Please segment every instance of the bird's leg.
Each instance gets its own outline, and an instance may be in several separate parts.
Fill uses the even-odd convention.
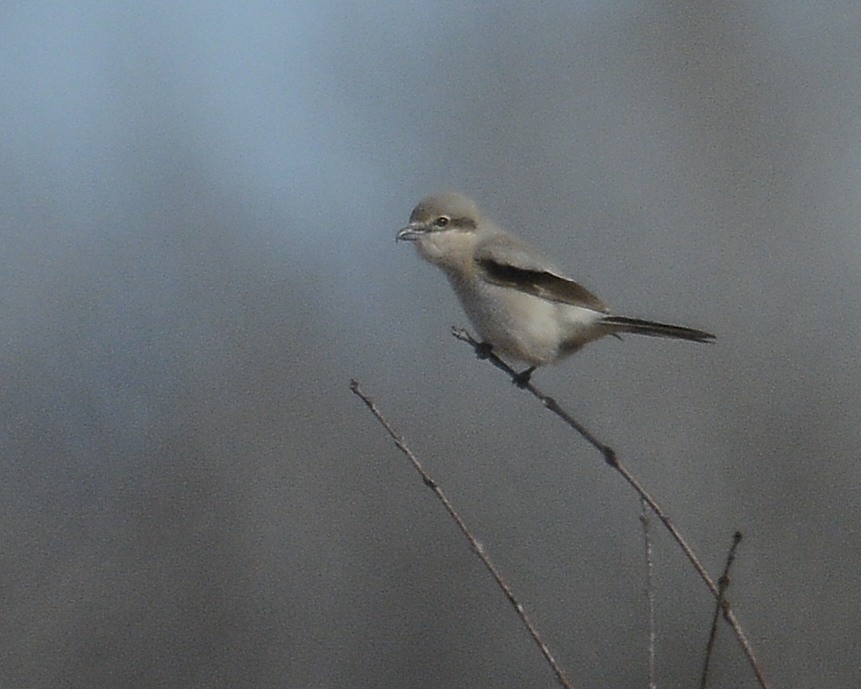
[[[532,366],[512,376],[513,383],[520,388],[524,388],[530,383],[531,376],[537,367],[536,366]]]
[[[478,359],[483,360],[489,358],[492,353],[492,345],[487,342],[482,342],[474,345],[475,352]]]
[[[538,366],[532,366],[520,372],[512,374],[512,379],[515,385],[521,388],[524,388],[530,383],[531,376]],[[487,342],[473,343],[477,358],[481,360],[487,359],[493,355],[493,349],[491,343]]]

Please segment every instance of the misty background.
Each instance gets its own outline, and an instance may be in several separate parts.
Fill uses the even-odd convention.
[[[646,686],[644,566],[638,499],[586,444],[448,332],[467,322],[442,275],[393,238],[420,197],[443,188],[468,192],[499,222],[534,243],[621,313],[703,328],[719,335],[714,347],[637,337],[601,341],[533,378],[617,452],[673,517],[716,579],[735,529],[744,532],[729,596],[773,687],[845,687],[861,685],[861,384],[861,4],[849,2],[557,2],[520,3],[4,3],[0,11],[0,529],[1,687],[553,687],[555,680],[511,609],[442,509],[347,386],[354,376],[399,429],[476,531],[578,687]],[[659,685],[696,686],[713,609],[709,593],[662,529],[654,527]],[[756,681],[728,627],[722,624],[713,661],[713,687],[754,687]]]

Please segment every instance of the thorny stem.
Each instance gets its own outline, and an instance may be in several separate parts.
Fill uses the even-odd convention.
[[[364,403],[387,432],[401,452],[406,456],[420,476],[425,485],[431,489],[458,527],[517,613],[535,643],[550,666],[561,686],[565,689],[574,689],[572,684],[544,641],[531,618],[482,545],[473,534],[459,513],[444,493],[437,482],[433,479],[399,434],[382,414],[374,401],[362,389],[357,381],[351,379],[350,388]]]
[[[657,689],[656,674],[656,634],[655,611],[655,593],[653,573],[652,545],[650,531],[651,523],[647,504],[641,499],[642,510],[640,518],[643,530],[646,573],[646,592],[648,607],[648,643],[647,647],[648,657],[648,689]]]
[[[742,539],[742,532],[736,531],[733,536],[733,540],[728,552],[723,572],[718,582],[719,594],[717,598],[707,645],[700,686],[702,689],[706,688],[711,656],[717,631],[717,625],[721,610],[726,608],[728,604],[725,598],[726,590],[729,585],[729,573],[735,558],[738,547]]]
[[[608,445],[599,440],[593,433],[561,407],[556,400],[538,389],[529,381],[523,382],[517,371],[492,352],[487,353],[487,345],[473,338],[466,330],[456,327],[451,329],[454,337],[472,346],[480,358],[486,360],[510,376],[517,386],[528,391],[546,407],[582,436],[591,445],[601,453],[606,463],[618,472],[622,477],[637,493],[664,525],[716,599],[721,599],[720,590],[708,573],[695,553],[667,514],[636,478],[618,458],[614,450]],[[757,678],[762,689],[769,689],[768,683],[743,629],[727,601],[721,603],[724,617],[732,628]]]

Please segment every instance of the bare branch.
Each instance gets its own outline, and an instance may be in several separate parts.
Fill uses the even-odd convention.
[[[437,483],[424,468],[418,459],[380,411],[373,400],[362,390],[360,384],[355,380],[351,380],[350,388],[365,404],[379,422],[383,426],[398,448],[406,456],[420,476],[425,485],[431,489],[458,527],[517,613],[535,643],[550,666],[561,686],[567,689],[574,689],[572,684],[542,638],[531,618],[489,556],[482,545],[473,534],[463,519]]]
[[[717,623],[722,609],[726,615],[729,610],[729,602],[725,599],[726,590],[730,584],[729,573],[735,558],[738,547],[742,539],[742,533],[737,530],[734,534],[732,543],[728,552],[723,572],[719,580],[719,592],[716,603],[707,645],[700,685],[701,689],[706,688],[711,656],[717,631]]]
[[[614,450],[597,438],[594,434],[561,407],[556,400],[538,389],[531,383],[528,376],[518,372],[494,354],[487,345],[474,339],[466,330],[459,328],[451,328],[454,337],[472,346],[478,358],[486,360],[509,375],[517,386],[528,391],[601,453],[606,463],[615,469],[657,516],[679,546],[717,600],[720,595],[719,589],[702,564],[697,556],[667,514],[636,478],[618,458]],[[757,678],[762,689],[770,689],[764,673],[739,622],[730,608],[725,606],[724,617],[732,628]]]
[[[641,500],[642,510],[640,518],[643,529],[646,573],[646,593],[648,604],[648,689],[657,689],[655,662],[656,634],[655,621],[655,593],[653,573],[652,546],[650,532],[651,522],[649,518],[649,509],[645,501]]]

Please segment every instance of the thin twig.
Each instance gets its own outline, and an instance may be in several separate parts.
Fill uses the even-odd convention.
[[[641,499],[642,510],[640,518],[643,529],[644,541],[644,549],[646,572],[646,592],[648,604],[648,689],[657,689],[655,661],[656,638],[655,615],[655,593],[653,573],[652,545],[651,541],[649,512],[648,505]]]
[[[508,374],[518,387],[527,390],[547,408],[583,437],[590,444],[601,453],[606,463],[616,470],[647,504],[665,526],[714,596],[719,598],[719,589],[702,564],[668,515],[619,459],[612,448],[599,440],[594,434],[561,407],[556,400],[542,392],[505,362],[494,354],[486,345],[473,338],[466,330],[456,327],[451,329],[454,337],[472,346],[479,359],[486,359],[493,365]],[[739,622],[728,605],[724,604],[724,617],[732,628],[757,678],[762,689],[770,689],[764,674],[755,656],[752,648]]]
[[[722,609],[726,612],[728,609],[728,603],[725,598],[727,589],[730,583],[729,574],[730,570],[735,558],[738,547],[742,539],[742,532],[736,531],[733,536],[733,540],[728,552],[723,572],[719,580],[718,585],[719,592],[715,607],[709,636],[707,644],[705,657],[701,679],[700,688],[706,689],[708,675],[711,656],[717,631],[718,620]]]
[[[531,618],[489,556],[482,545],[473,534],[465,522],[434,479],[428,473],[415,455],[406,444],[403,438],[381,413],[376,404],[361,388],[360,384],[355,380],[351,380],[350,388],[365,404],[393,440],[395,444],[408,459],[419,474],[423,482],[431,489],[458,527],[517,613],[535,643],[550,666],[561,686],[567,689],[574,689],[572,684],[542,638]]]

